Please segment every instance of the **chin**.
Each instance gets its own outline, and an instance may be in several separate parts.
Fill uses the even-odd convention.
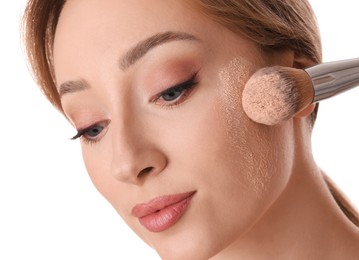
[[[208,246],[207,246],[200,241],[196,240],[192,240],[189,238],[185,242],[180,244],[176,243],[172,245],[168,245],[164,246],[162,245],[155,249],[162,259],[180,260],[187,259],[208,259],[215,255],[218,252],[212,248],[209,250]]]
[[[221,238],[211,233],[214,229],[209,229],[207,226],[205,227],[200,224],[196,223],[196,225],[183,227],[185,226],[180,225],[177,227],[175,226],[163,232],[155,234],[151,234],[152,238],[150,240],[152,246],[162,259],[178,260],[189,259],[208,259],[216,255],[230,244],[229,237],[221,239]]]

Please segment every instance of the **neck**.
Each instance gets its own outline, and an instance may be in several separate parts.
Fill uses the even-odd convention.
[[[238,239],[227,248],[212,259],[352,259],[359,254],[359,229],[348,220],[334,200],[323,178],[323,174],[313,161],[311,154],[300,141],[296,148],[296,157],[291,176],[286,188],[276,201],[248,233]]]

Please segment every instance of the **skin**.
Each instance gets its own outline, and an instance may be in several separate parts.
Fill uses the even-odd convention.
[[[62,103],[66,116],[76,129],[82,129],[96,124],[104,129],[95,137],[85,136],[81,142],[84,161],[92,181],[101,194],[109,201],[129,226],[164,259],[268,259],[312,259],[351,256],[358,254],[355,244],[359,241],[357,231],[336,206],[321,177],[321,172],[312,159],[310,144],[310,130],[305,117],[311,112],[312,106],[288,122],[271,127],[255,124],[246,117],[240,104],[241,90],[249,76],[260,67],[276,64],[284,66],[303,65],[308,61],[289,51],[270,55],[264,53],[252,42],[241,35],[235,34],[205,17],[182,1],[142,0],[131,1],[103,0],[69,0],[62,11],[55,36],[54,53],[55,74],[58,86],[68,81],[86,80],[89,88],[63,95]],[[158,196],[181,193],[197,191],[186,213],[175,225],[162,232],[150,232],[130,213],[135,204],[147,202]],[[127,69],[120,68],[119,61],[128,50],[146,38],[167,31],[183,32],[193,35],[198,40],[175,40],[154,47]],[[189,79],[194,75],[197,83],[193,90],[174,101],[154,100],[165,89]],[[85,141],[91,137],[91,143]]]

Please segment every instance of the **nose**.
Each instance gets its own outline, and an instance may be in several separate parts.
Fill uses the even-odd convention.
[[[135,131],[129,127],[123,126],[124,127],[113,129],[112,137],[112,150],[111,173],[116,180],[127,183],[139,185],[144,182],[145,179],[158,175],[167,166],[167,160],[164,154],[156,145],[155,139],[153,141],[147,133],[145,137],[145,130]]]

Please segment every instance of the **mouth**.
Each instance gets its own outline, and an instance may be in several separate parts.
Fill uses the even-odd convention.
[[[181,217],[185,214],[194,195],[197,192],[195,191],[185,193],[177,194],[158,197],[146,203],[137,204],[132,210],[132,215],[138,218],[141,225],[151,232],[160,232],[165,230],[169,228],[179,221]]]

